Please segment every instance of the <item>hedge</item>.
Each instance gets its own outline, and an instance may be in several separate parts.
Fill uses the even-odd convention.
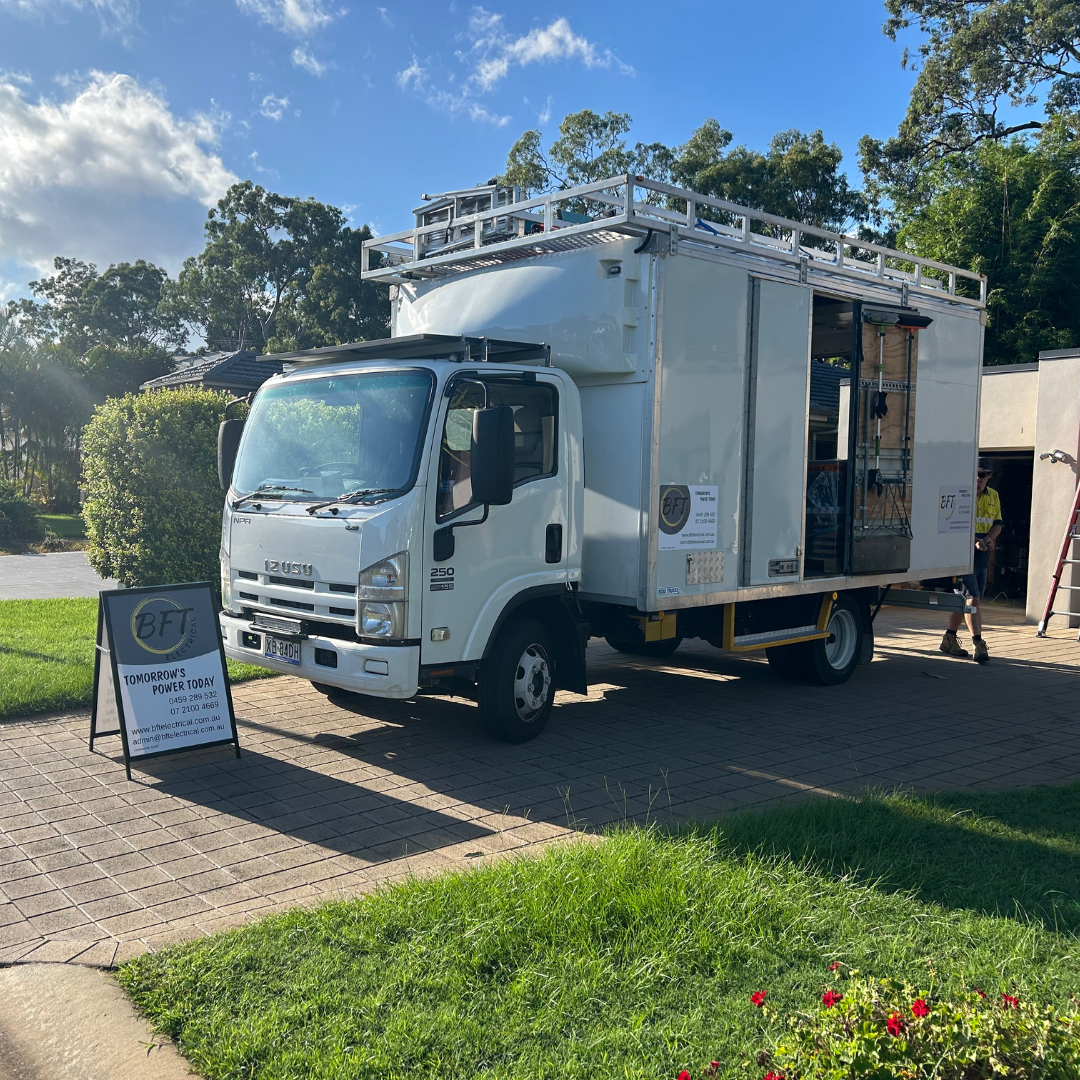
[[[30,501],[18,493],[14,485],[0,481],[0,544],[16,541],[38,539],[42,534],[35,507]]]
[[[88,560],[95,570],[130,587],[202,580],[217,582],[223,496],[216,476],[217,429],[230,398],[227,393],[189,387],[136,394],[110,399],[97,408],[84,433],[83,467],[86,498],[83,511],[89,543]]]

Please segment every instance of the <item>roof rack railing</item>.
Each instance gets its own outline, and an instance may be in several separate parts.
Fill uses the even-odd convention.
[[[986,307],[987,276],[850,236],[628,173],[526,199],[519,188],[476,188],[489,208],[455,217],[449,212],[423,225],[425,207],[417,211],[417,227],[368,240],[363,247],[362,276],[369,280],[404,281],[444,277],[485,266],[636,236],[645,236],[651,249],[676,253],[680,247],[737,250],[762,258],[797,264],[802,270],[876,282],[901,291],[935,295],[959,304]],[[469,205],[467,190],[439,196],[462,208]],[[957,286],[965,280],[975,284],[979,297],[965,295]],[[589,214],[569,211],[567,203],[589,209]]]

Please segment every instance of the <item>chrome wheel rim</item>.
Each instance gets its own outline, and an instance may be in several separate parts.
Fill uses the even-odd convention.
[[[858,630],[854,615],[845,608],[838,608],[833,611],[828,624],[829,637],[826,642],[825,653],[828,663],[834,670],[841,671],[846,669],[853,659],[858,637]]]
[[[546,651],[538,643],[527,646],[516,666],[514,684],[514,698],[517,714],[522,721],[528,723],[536,719],[546,706],[550,694],[551,680],[550,666]]]

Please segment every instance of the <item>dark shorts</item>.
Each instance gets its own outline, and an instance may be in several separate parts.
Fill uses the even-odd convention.
[[[959,581],[960,587],[956,591],[960,592],[966,599],[980,599],[985,595],[991,553],[975,550],[973,569],[971,574],[960,576]]]

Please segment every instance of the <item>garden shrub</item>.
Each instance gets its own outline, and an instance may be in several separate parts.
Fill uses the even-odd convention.
[[[16,540],[32,540],[41,537],[41,530],[34,504],[17,492],[16,488],[10,483],[0,482],[0,543]]]
[[[1080,1075],[1080,1012],[1074,999],[1064,1008],[1037,1005],[1004,991],[965,987],[951,993],[937,993],[900,980],[860,978],[853,976],[825,989],[810,1011],[783,1014],[768,1007],[766,990],[751,994],[750,1003],[762,1011],[773,1030],[770,1047],[759,1052],[747,1075],[772,1080],[998,1080],[1072,1080]],[[717,1076],[721,1064],[715,1061],[701,1070],[705,1077]],[[690,1080],[690,1073],[684,1070],[679,1080]]]
[[[83,513],[89,542],[88,561],[102,576],[115,578],[128,587],[205,580],[217,583],[223,496],[218,483],[216,460],[218,427],[230,398],[225,392],[187,387],[114,397],[97,408],[84,433],[83,467],[86,498]]]

